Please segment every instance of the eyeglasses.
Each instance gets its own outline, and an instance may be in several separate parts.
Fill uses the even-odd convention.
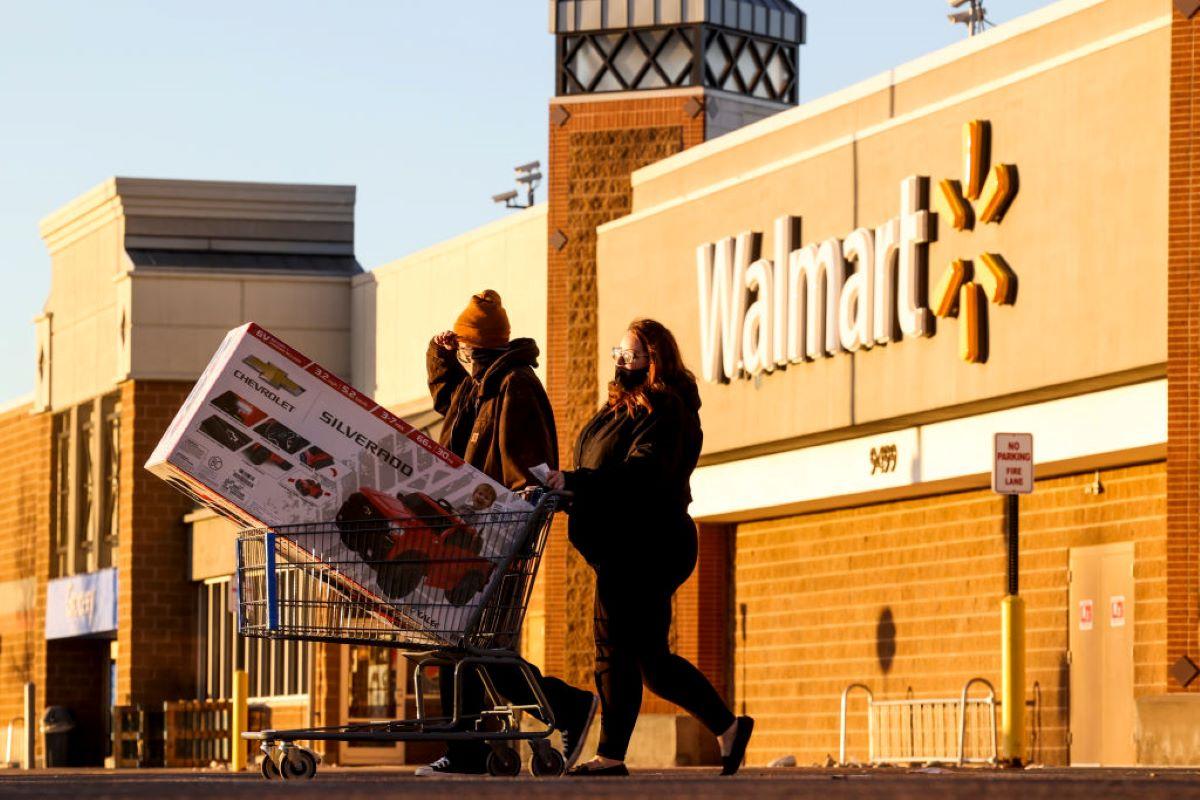
[[[456,357],[461,364],[466,365],[470,365],[477,362],[485,363],[489,363],[499,356],[504,352],[504,348],[483,348],[460,345],[456,348]]]
[[[645,356],[645,353],[632,350],[626,350],[619,347],[613,347],[611,353],[613,360],[618,363],[631,364],[635,361]]]

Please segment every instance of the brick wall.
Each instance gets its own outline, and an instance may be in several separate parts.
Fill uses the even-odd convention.
[[[840,692],[851,682],[866,682],[878,698],[956,696],[966,680],[979,674],[1000,687],[1000,600],[1005,590],[1005,544],[1002,500],[986,490],[739,525],[736,535],[736,604],[746,604],[745,628],[737,621],[734,661],[736,698],[758,722],[748,761],[759,766],[783,754],[795,754],[800,764],[818,763],[837,753]],[[1030,738],[1035,760],[1050,764],[1067,763],[1068,548],[1128,541],[1135,542],[1134,684],[1136,696],[1164,692],[1167,678],[1166,466],[1161,462],[1103,472],[1104,494],[1085,494],[1092,474],[1040,481],[1034,494],[1021,500],[1021,593],[1027,604],[1027,686],[1041,689],[1041,727]],[[851,755],[865,759],[865,714],[853,717]],[[889,634],[885,613],[894,627]]]
[[[1168,474],[1167,489],[1169,513],[1166,556],[1169,612],[1167,659],[1168,665],[1185,655],[1200,663],[1200,459],[1200,199],[1200,133],[1200,14],[1189,21],[1176,11],[1172,29],[1168,267]],[[1200,692],[1199,680],[1189,688]],[[1173,680],[1171,690],[1181,689]]]
[[[188,574],[189,549],[183,517],[193,505],[188,498],[142,467],[190,391],[192,383],[173,381],[127,381],[121,385],[120,517],[118,638],[119,642],[117,704],[158,704],[163,701],[194,697],[196,686],[196,658],[197,594]]]
[[[309,727],[308,718],[308,706],[304,704],[297,704],[291,705],[277,704],[269,707],[269,726],[273,729],[292,729]],[[254,756],[258,757],[258,751],[256,747]],[[332,763],[327,760],[322,763]]]
[[[0,474],[0,584],[4,584],[4,606],[0,608],[0,725],[23,713],[23,684],[29,680],[44,686],[46,662],[46,643],[44,635],[45,587],[49,563],[51,417],[47,414],[32,415],[27,405],[0,415],[0,459],[6,468]]]
[[[547,389],[556,414],[562,463],[569,468],[575,437],[595,408],[598,395],[596,358],[600,347],[596,331],[596,226],[630,212],[632,192],[629,177],[634,170],[704,141],[704,114],[688,114],[688,98],[651,96],[644,99],[571,103],[552,109],[549,142],[549,235],[547,345]],[[534,601],[544,611],[546,670],[580,686],[592,686],[592,572],[566,541],[565,524],[560,520],[551,532]],[[560,234],[566,238],[560,249],[554,245]],[[561,108],[570,114],[563,122]]]

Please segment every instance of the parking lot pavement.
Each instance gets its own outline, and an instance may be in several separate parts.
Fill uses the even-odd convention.
[[[909,800],[1117,800],[1162,800],[1200,797],[1200,770],[1154,769],[1072,770],[1068,769],[984,770],[927,769],[923,770],[747,769],[733,779],[717,777],[713,769],[640,770],[628,778],[590,779],[552,778],[415,778],[410,769],[324,768],[314,780],[305,782],[267,782],[253,774],[233,775],[217,770],[49,770],[0,772],[0,796],[37,798],[168,797],[233,799],[285,797],[348,800],[417,796],[454,798],[499,797],[638,797],[703,799],[723,797],[764,798],[815,798],[819,800]]]

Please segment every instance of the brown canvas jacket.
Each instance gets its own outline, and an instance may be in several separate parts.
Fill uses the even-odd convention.
[[[439,442],[495,480],[514,490],[538,483],[528,470],[542,462],[556,470],[558,462],[557,438],[553,412],[543,386],[534,371],[540,351],[533,339],[521,338],[512,341],[508,350],[489,367],[480,380],[473,378],[458,361],[453,351],[440,348],[431,341],[427,353],[428,384],[435,410],[445,417]]]

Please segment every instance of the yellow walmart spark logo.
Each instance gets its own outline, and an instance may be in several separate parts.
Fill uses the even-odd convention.
[[[986,301],[998,305],[1010,305],[1015,302],[1017,278],[1000,253],[982,252],[973,259],[954,258],[934,286],[930,299],[933,313],[940,318],[959,317],[959,355],[966,362],[981,363],[987,359]],[[1000,223],[1019,190],[1016,166],[1001,163],[989,168],[990,146],[990,123],[976,119],[963,126],[963,181],[949,179],[940,181],[934,192],[934,209],[959,232],[973,229],[976,224]]]

